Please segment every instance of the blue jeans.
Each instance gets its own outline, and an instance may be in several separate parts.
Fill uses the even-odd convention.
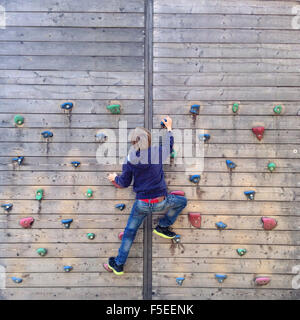
[[[135,238],[137,232],[144,219],[149,213],[163,211],[168,210],[166,214],[159,220],[158,225],[162,227],[168,227],[172,225],[175,221],[182,210],[186,207],[187,203],[187,199],[182,196],[168,194],[165,199],[161,202],[157,203],[148,203],[140,200],[136,200],[133,205],[123,236],[121,245],[119,249],[118,255],[115,260],[118,265],[122,265],[126,262],[130,249]]]

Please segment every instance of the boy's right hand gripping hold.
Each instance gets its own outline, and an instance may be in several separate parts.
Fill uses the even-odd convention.
[[[164,118],[163,118],[161,122],[162,122],[169,132],[170,131],[172,130],[172,119],[168,116]]]

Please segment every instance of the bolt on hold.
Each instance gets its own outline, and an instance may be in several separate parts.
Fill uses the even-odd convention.
[[[193,104],[190,108],[190,113],[192,113],[194,115],[198,115],[199,113],[200,105],[198,104]]]
[[[237,102],[233,104],[232,107],[232,111],[233,113],[237,113],[239,109],[239,102],[238,104]]]
[[[215,274],[215,277],[219,283],[223,283],[224,281],[227,277],[227,275],[223,274]]]
[[[47,249],[43,248],[41,248],[37,249],[37,251],[38,255],[43,256],[45,256],[47,253]]]
[[[177,151],[176,153],[175,149],[172,149],[172,151],[170,155],[171,158],[175,158],[177,155]]]
[[[43,189],[38,189],[36,192],[36,200],[37,200],[41,201],[43,197],[44,191]]]
[[[254,200],[255,195],[255,191],[251,191],[253,190],[249,191],[245,191],[244,193],[246,196],[248,200]]]
[[[199,175],[194,175],[190,176],[189,180],[193,183],[196,184],[200,182],[201,176]]]
[[[274,113],[279,115],[282,111],[283,107],[282,109],[282,105],[276,105],[273,109]]]
[[[50,131],[44,131],[40,134],[44,137],[42,138],[48,138],[53,137],[53,133]]]
[[[255,277],[255,281],[254,279],[256,285],[261,285],[259,286],[266,285],[272,280],[268,277],[257,277],[256,279]]]
[[[20,225],[24,228],[29,228],[33,225],[34,221],[34,218],[32,217],[25,217],[27,218],[22,218],[19,222]]]
[[[172,242],[176,244],[176,243],[180,243],[181,241],[181,236],[180,235],[176,235],[172,240]]]
[[[73,219],[62,219],[61,222],[64,226],[66,229],[70,228],[70,226],[73,221]]]
[[[239,248],[236,250],[239,256],[244,256],[247,252],[247,250],[245,249]]]
[[[184,277],[177,277],[176,279],[176,283],[180,286],[182,286],[183,282],[185,279]]]
[[[72,161],[71,163],[74,168],[75,168],[79,167],[81,163],[78,161]]]
[[[100,132],[95,135],[95,136],[100,143],[102,143],[106,142],[108,137],[102,132]]]
[[[166,128],[165,122],[167,122],[167,119],[162,119],[164,120],[160,122],[162,123],[159,124],[161,124],[161,128]]]
[[[233,169],[237,166],[236,165],[233,161],[229,160],[226,160],[226,164],[229,169]]]
[[[208,133],[204,134],[199,134],[198,136],[199,140],[205,142],[209,141],[210,137],[211,137],[210,134],[206,134]]]
[[[271,161],[268,165],[268,169],[271,173],[272,172],[276,169],[276,164],[272,162]]]
[[[86,193],[86,197],[89,198],[91,198],[93,196],[93,192],[92,189],[88,188],[90,189],[87,189]]]
[[[68,272],[72,271],[73,267],[71,266],[64,266],[64,268],[63,268],[65,272]]]
[[[125,204],[121,203],[123,204],[116,204],[115,207],[116,208],[120,210],[121,211],[123,211],[125,208]]]
[[[23,279],[21,278],[15,277],[11,277],[12,281],[16,283],[22,283]]]
[[[200,228],[201,226],[201,214],[199,213],[189,213],[188,215],[189,221],[193,227],[194,226],[196,228]]]
[[[124,234],[123,230],[122,233],[121,231],[118,235],[119,240],[121,240],[121,242]]]
[[[13,157],[12,162],[14,162],[18,163],[19,167],[23,162],[24,160],[24,156],[19,156],[14,158]]]
[[[12,210],[13,204],[9,203],[10,204],[2,204],[1,207],[4,208],[5,211],[8,212]]]
[[[252,130],[253,132],[256,136],[259,141],[262,140],[265,128],[262,126],[258,126],[260,127],[253,127]]]
[[[87,233],[87,237],[89,240],[93,240],[95,238],[95,234],[93,233]]]
[[[120,109],[121,105],[117,104],[111,104],[113,105],[109,105],[107,106],[107,110],[108,110],[113,114],[119,114],[121,113]]]
[[[68,102],[61,104],[61,108],[65,110],[72,110],[73,106],[73,103],[71,102]]]
[[[222,230],[226,228],[228,226],[226,224],[221,221],[216,223],[215,224],[217,228],[217,229]]]
[[[18,126],[22,125],[24,122],[24,117],[21,115],[16,115],[14,118],[14,123]]]
[[[262,221],[264,230],[270,230],[274,229],[277,225],[277,221],[275,219],[267,217],[262,217],[261,220]]]

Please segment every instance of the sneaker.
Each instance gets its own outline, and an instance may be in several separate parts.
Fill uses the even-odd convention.
[[[162,237],[167,239],[171,239],[175,238],[176,235],[177,234],[169,230],[169,227],[160,227],[159,225],[153,230],[153,234],[154,233]]]
[[[114,257],[110,257],[108,263],[108,268],[112,270],[116,275],[120,275],[124,274],[123,269],[123,265],[117,265],[115,261],[115,258]]]

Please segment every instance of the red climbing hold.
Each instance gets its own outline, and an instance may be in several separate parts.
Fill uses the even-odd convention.
[[[123,237],[124,233],[125,232],[120,232],[118,235],[119,240],[123,241],[122,240]]]
[[[201,226],[201,214],[199,213],[189,213],[189,220],[193,227],[194,226],[196,228],[200,228]]]
[[[261,218],[263,225],[264,229],[266,230],[270,230],[274,229],[277,225],[277,221],[275,219],[267,217],[263,217]]]
[[[255,134],[259,141],[260,140],[264,137],[263,136],[265,128],[261,126],[260,127],[256,127],[252,128],[253,133]]]
[[[123,188],[119,185],[114,181],[112,181],[113,185],[117,188]]]
[[[265,285],[269,283],[271,279],[267,277],[259,277],[255,278],[255,283],[258,285]]]
[[[185,192],[183,191],[171,191],[170,194],[174,195],[185,196]]]
[[[30,228],[32,225],[34,221],[34,218],[30,217],[25,218],[21,219],[19,223],[20,223],[20,225],[24,228]]]

